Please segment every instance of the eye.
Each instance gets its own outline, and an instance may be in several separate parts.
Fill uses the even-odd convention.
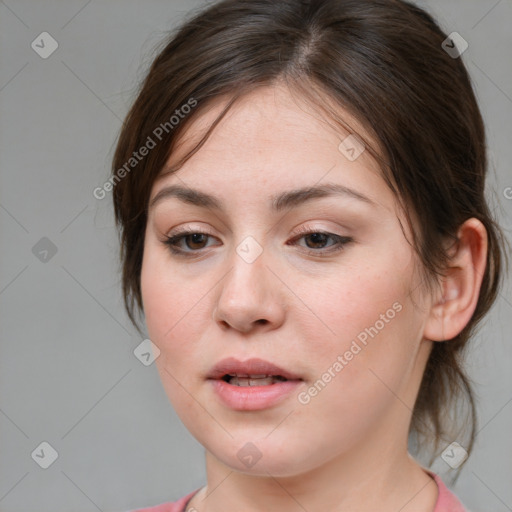
[[[353,241],[352,237],[343,236],[328,232],[310,229],[311,228],[301,228],[299,231],[300,235],[292,240],[293,243],[303,239],[306,243],[306,251],[310,254],[322,256],[338,252],[344,249],[345,245]],[[334,243],[328,244],[329,239]]]
[[[166,237],[163,243],[169,247],[170,251],[174,254],[183,255],[187,255],[192,252],[196,252],[207,247],[206,243],[209,238],[213,238],[211,234],[190,230],[184,230],[179,233]],[[183,242],[189,250],[183,249]]]
[[[301,228],[299,231],[299,236],[295,236],[289,244],[302,246],[308,254],[319,256],[327,256],[342,250],[348,243],[353,241],[352,237],[343,236],[328,232],[314,230],[307,228]],[[173,254],[180,256],[189,257],[199,254],[201,250],[209,247],[208,241],[214,238],[211,234],[185,228],[181,231],[171,236],[167,236],[163,242]],[[295,243],[303,238],[306,242],[306,246]],[[328,244],[329,239],[334,243]]]

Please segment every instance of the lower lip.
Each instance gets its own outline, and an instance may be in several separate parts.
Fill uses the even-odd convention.
[[[258,386],[240,386],[232,385],[222,380],[211,380],[214,390],[224,404],[233,409],[238,410],[262,410],[273,406],[279,403],[288,397],[303,382],[300,380],[294,380],[279,382],[270,385]]]

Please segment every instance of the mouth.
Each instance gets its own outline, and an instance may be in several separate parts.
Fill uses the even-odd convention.
[[[228,358],[222,360],[214,366],[207,378],[212,385],[213,392],[223,405],[231,409],[241,411],[253,411],[271,408],[286,400],[291,398],[297,389],[305,381],[301,377],[270,362],[255,358],[243,361],[233,358]]]
[[[252,358],[245,361],[241,361],[233,357],[229,357],[220,361],[213,367],[208,376],[208,379],[221,380],[233,385],[246,387],[253,386],[271,385],[280,382],[294,380],[302,380],[300,376],[273,363],[257,358]]]

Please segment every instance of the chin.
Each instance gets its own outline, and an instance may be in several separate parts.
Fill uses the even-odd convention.
[[[287,445],[284,439],[274,439],[272,443],[270,439],[256,438],[254,442],[249,440],[249,436],[244,436],[244,440],[212,445],[200,441],[209,453],[227,467],[234,471],[248,475],[266,477],[270,475],[274,477],[291,477],[314,469],[316,461],[312,458],[313,454],[305,451],[303,445]],[[291,436],[287,435],[288,441]]]

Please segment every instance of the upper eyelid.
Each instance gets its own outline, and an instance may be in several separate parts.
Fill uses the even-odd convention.
[[[295,241],[305,237],[306,236],[317,233],[324,234],[339,242],[336,243],[346,243],[353,240],[352,236],[336,234],[328,230],[311,228],[303,226],[297,230],[297,232],[292,236],[291,241]],[[176,233],[170,234],[165,236],[164,243],[168,245],[170,241],[180,241],[192,234],[200,234],[205,235],[208,237],[218,239],[216,236],[206,231],[202,231],[198,229],[189,229],[186,227],[179,229]],[[178,249],[185,253],[201,252],[202,248],[195,251],[189,251]]]
[[[205,228],[199,228],[199,229],[186,226],[176,229],[176,231],[166,235],[166,238],[172,238],[180,236],[185,236],[191,234],[204,234],[210,236],[214,238],[218,238],[218,237]],[[300,235],[304,236],[308,234],[321,233],[330,235],[343,237],[349,235],[343,235],[334,233],[328,229],[301,226],[300,228],[296,229],[293,236]]]

